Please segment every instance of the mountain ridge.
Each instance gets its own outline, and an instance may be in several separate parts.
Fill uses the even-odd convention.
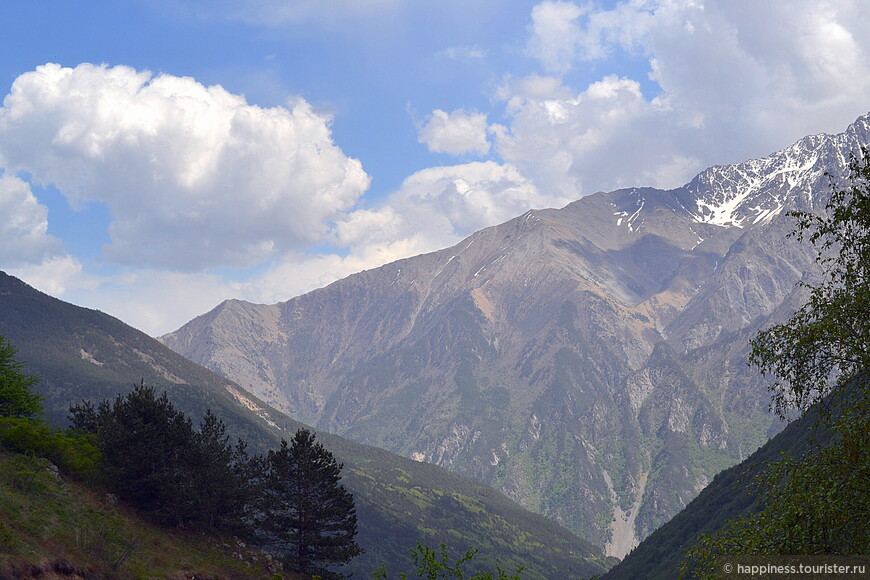
[[[867,117],[860,118],[841,134],[812,136],[760,160],[707,169],[683,187],[670,190],[631,188],[586,196],[561,209],[532,210],[505,223],[476,232],[455,246],[361,272],[275,306],[229,301],[161,339],[168,346],[245,386],[277,407],[309,423],[412,458],[435,463],[494,485],[511,497],[620,555],[687,504],[718,471],[744,458],[777,429],[767,410],[766,385],[746,364],[748,339],[761,327],[785,318],[804,295],[797,282],[815,276],[814,253],[786,235],[794,225],[784,210],[816,208],[828,193],[826,174],[843,175],[848,154],[870,139]]]

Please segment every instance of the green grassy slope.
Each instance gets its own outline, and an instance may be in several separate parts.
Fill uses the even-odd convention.
[[[233,539],[195,532],[164,529],[150,524],[122,506],[112,505],[105,495],[63,476],[59,477],[49,470],[45,460],[0,450],[0,578],[92,578],[117,579],[206,577],[218,580],[252,580],[270,577],[269,564],[262,554],[248,549]],[[292,579],[292,575],[284,574],[285,580]]]

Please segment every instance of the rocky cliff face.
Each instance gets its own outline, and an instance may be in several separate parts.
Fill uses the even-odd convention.
[[[821,207],[829,188],[825,173],[842,176],[849,154],[870,141],[870,123],[865,116],[841,134],[812,136],[764,159],[708,169],[684,187],[669,191],[639,188],[590,195],[558,210],[531,211],[506,223],[480,231],[454,247],[366,271],[280,304],[265,306],[230,300],[162,339],[171,348],[232,379],[303,422],[488,481],[522,503],[554,519],[620,556],[689,502],[717,471],[746,457],[779,427],[767,412],[766,383],[747,366],[748,341],[763,325],[786,318],[803,298],[796,282],[814,274],[813,251],[786,236],[793,226],[785,211]]]

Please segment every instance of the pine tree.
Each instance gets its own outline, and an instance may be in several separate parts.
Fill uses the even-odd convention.
[[[363,551],[354,540],[357,530],[357,519],[352,495],[340,483],[342,465],[338,464],[332,454],[321,445],[310,431],[301,429],[296,432],[291,445],[282,439],[279,450],[268,452],[258,525],[261,543],[279,555],[288,568],[307,574],[320,574],[323,578],[340,577],[327,569],[331,566],[344,564]]]
[[[153,388],[141,384],[125,397],[119,395],[112,405],[103,400],[96,409],[88,403],[72,407],[70,417],[73,428],[95,433],[98,445],[103,455],[103,468],[109,484],[122,499],[168,523],[179,523],[191,519],[192,507],[196,500],[196,488],[189,469],[195,452],[194,431],[190,420],[172,405],[165,392],[158,398]]]
[[[238,461],[248,461],[246,456],[242,459],[230,444],[224,423],[209,410],[203,419],[199,429],[194,435],[194,447],[190,464],[188,468],[194,483],[195,497],[191,510],[192,518],[210,527],[229,528],[237,527],[242,519],[248,492],[248,486],[237,464]]]
[[[102,455],[102,466],[108,485],[123,499],[167,524],[195,524],[247,535],[253,498],[258,492],[262,458],[250,458],[242,441],[234,448],[230,445],[224,422],[208,410],[198,430],[194,430],[190,419],[172,405],[165,392],[158,397],[153,388],[141,384],[125,397],[118,396],[113,404],[103,400],[96,408],[91,402],[83,402],[70,408],[70,422],[74,429],[94,434]]]
[[[0,335],[0,417],[25,418],[36,418],[42,414],[42,398],[31,391],[31,387],[38,382],[38,377],[30,375],[26,375],[22,371],[24,364],[16,360],[17,350]]]

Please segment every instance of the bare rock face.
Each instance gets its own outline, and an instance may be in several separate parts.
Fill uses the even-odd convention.
[[[765,382],[746,364],[749,340],[763,326],[787,318],[804,297],[797,283],[815,276],[814,251],[786,235],[794,225],[786,210],[822,208],[829,190],[825,172],[842,177],[849,154],[870,141],[870,122],[864,116],[841,134],[811,136],[767,158],[706,170],[686,186],[671,191],[637,188],[587,196],[559,210],[531,211],[504,224],[479,231],[454,247],[362,272],[286,302],[267,306],[231,300],[162,339],[170,348],[226,376],[305,423],[487,481],[525,505],[556,520],[620,557],[684,506],[722,469],[746,457],[779,427],[769,413]]]

